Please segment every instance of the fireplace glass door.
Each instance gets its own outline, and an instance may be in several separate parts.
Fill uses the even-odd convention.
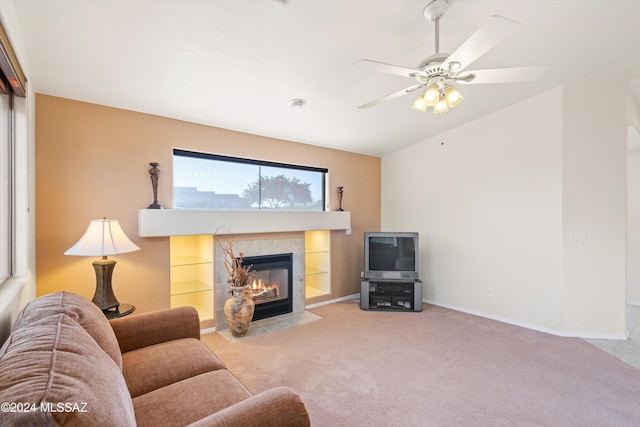
[[[243,261],[244,265],[251,265],[254,272],[254,279],[252,283],[252,294],[255,305],[255,309],[253,320],[257,320],[278,315],[292,312],[292,267],[292,253],[280,254],[260,256],[245,257]]]

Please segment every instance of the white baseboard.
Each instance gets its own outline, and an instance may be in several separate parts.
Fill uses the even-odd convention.
[[[484,313],[444,304],[429,300],[423,300],[423,302],[434,305],[470,314],[513,325],[557,336],[570,338],[569,337],[585,339],[599,339],[622,340],[626,340],[628,337],[628,333],[623,335],[597,334],[587,334],[564,332],[546,328],[542,328],[538,326],[516,321],[509,319],[491,315]]]
[[[359,299],[361,294],[357,293],[359,294],[354,294],[342,297],[335,299],[309,305],[305,306],[305,309],[310,309],[333,303],[339,302],[351,299]]]

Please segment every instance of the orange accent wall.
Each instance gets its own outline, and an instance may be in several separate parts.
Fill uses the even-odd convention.
[[[159,182],[158,201],[167,208],[172,204],[172,149],[177,148],[210,153],[329,168],[331,210],[338,208],[337,187],[344,186],[343,208],[351,212],[352,234],[347,236],[343,230],[331,232],[332,258],[332,294],[310,302],[319,302],[357,293],[363,264],[363,231],[380,230],[381,216],[380,210],[381,170],[380,158],[243,133],[151,115],[45,95],[36,94],[36,282],[38,295],[67,290],[92,298],[95,287],[95,276],[91,258],[68,256],[62,254],[79,239],[92,219],[105,217],[118,219],[124,231],[142,250],[112,257],[117,263],[113,277],[113,289],[119,301],[134,304],[140,313],[169,307],[169,238],[138,238],[137,212],[154,201],[148,171],[150,162],[159,162],[161,173]]]

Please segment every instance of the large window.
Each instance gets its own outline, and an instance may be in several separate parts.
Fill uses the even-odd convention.
[[[14,157],[16,148],[15,141],[14,122],[15,118],[13,108],[14,96],[26,97],[26,78],[17,59],[2,25],[0,25],[0,287],[14,275],[15,261],[15,180],[16,174]]]
[[[321,168],[293,165],[193,152],[174,149],[173,164],[173,172],[174,208],[233,209],[251,210],[255,209],[321,211],[325,210],[325,178],[328,170]]]

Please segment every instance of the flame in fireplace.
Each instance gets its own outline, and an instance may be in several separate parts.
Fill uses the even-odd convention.
[[[258,303],[267,301],[275,299],[280,296],[279,285],[274,283],[269,284],[265,284],[262,279],[257,279],[259,280],[254,280],[251,286],[253,300]]]

